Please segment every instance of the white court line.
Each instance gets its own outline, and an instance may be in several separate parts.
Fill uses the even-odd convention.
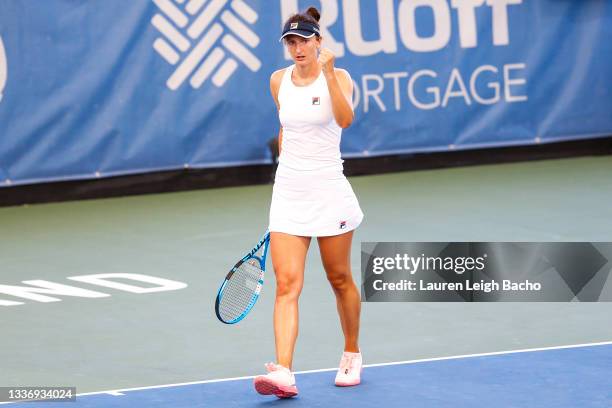
[[[591,347],[608,345],[612,345],[612,340],[605,342],[589,343],[570,345],[558,346],[537,348],[514,350],[495,352],[472,354],[433,358],[410,360],[384,363],[368,364],[364,365],[364,368],[417,363],[479,357],[522,353],[531,352],[565,349]],[[121,396],[124,392],[152,389],[158,389],[192,385],[204,384],[251,379],[256,375],[248,376],[208,380],[179,383],[151,386],[140,387],[84,393],[77,394],[77,397],[82,396],[99,395],[104,394],[116,396]],[[329,368],[294,372],[294,374],[302,374],[335,371],[337,367]],[[0,405],[16,403],[17,402],[0,402]]]
[[[504,351],[453,356],[411,360],[372,364],[366,364],[363,368],[418,363],[468,358],[501,355],[530,352],[589,347],[609,345],[612,345],[612,341],[606,342],[589,343],[570,345],[525,349]],[[179,383],[162,385],[139,387],[77,394],[77,396],[82,396],[102,394],[106,394],[117,395],[117,393],[122,393],[132,391],[167,388],[174,387],[192,385],[252,379],[255,375],[248,376],[209,380]],[[294,372],[294,374],[302,374],[333,371],[337,371],[337,367],[329,368]]]

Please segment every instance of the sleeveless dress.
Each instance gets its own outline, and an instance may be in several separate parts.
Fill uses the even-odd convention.
[[[278,167],[275,178],[269,217],[269,231],[301,236],[330,236],[342,234],[358,227],[364,217],[356,197],[348,181],[344,175],[340,149],[340,144],[342,128],[337,125],[333,114],[330,95],[323,71],[314,82],[306,86],[296,86],[291,79],[295,64],[285,69],[278,95],[278,99],[280,106],[279,117],[283,130],[283,135]]]

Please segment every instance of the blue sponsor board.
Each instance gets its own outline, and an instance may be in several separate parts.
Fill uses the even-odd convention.
[[[271,162],[266,142],[278,132],[279,122],[269,91],[269,74],[292,63],[277,38],[285,17],[312,4],[321,8],[323,43],[337,55],[336,65],[347,69],[353,78],[356,121],[343,135],[342,152],[347,157],[520,145],[612,135],[612,42],[612,2],[601,0],[582,2],[551,0],[381,0],[377,1],[219,0],[109,0],[102,2],[63,0],[3,0],[0,4],[0,186],[59,180],[91,178],[187,167],[218,167]]]

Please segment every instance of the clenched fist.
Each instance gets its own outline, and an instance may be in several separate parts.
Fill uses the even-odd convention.
[[[318,58],[318,62],[322,69],[324,73],[334,73],[334,65],[335,57],[332,51],[327,48],[321,48],[321,50]]]

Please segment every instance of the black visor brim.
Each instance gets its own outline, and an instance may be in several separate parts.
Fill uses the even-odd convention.
[[[279,42],[283,40],[283,38],[284,38],[290,35],[296,35],[305,38],[310,38],[316,35],[316,33],[310,31],[294,29],[286,32],[279,38]]]

